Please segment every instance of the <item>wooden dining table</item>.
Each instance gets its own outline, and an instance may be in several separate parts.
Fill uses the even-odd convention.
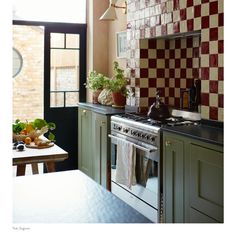
[[[37,174],[39,173],[38,168],[38,164],[43,162],[46,166],[48,172],[55,172],[56,170],[56,162],[63,161],[68,158],[68,152],[67,152],[58,146],[58,145],[55,144],[51,147],[41,149],[33,148],[29,148],[27,147],[22,151],[13,150],[13,166],[17,166],[16,176],[21,176],[25,175],[26,165],[29,164],[31,165],[33,174]]]

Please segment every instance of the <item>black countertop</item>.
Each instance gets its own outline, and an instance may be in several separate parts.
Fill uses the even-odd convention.
[[[87,103],[80,103],[79,102],[78,107],[81,108],[89,110],[92,110],[94,112],[105,115],[110,115],[121,114],[125,113],[125,109],[119,108],[115,108],[111,106],[107,106],[99,104]]]
[[[221,126],[221,123],[218,127],[217,123],[213,122],[209,120],[202,120],[202,123],[199,125],[177,126],[172,127],[170,126],[163,126],[162,129],[163,131],[167,131],[179,134],[179,135],[183,135],[191,138],[198,139],[202,141],[207,142],[218,145],[223,146],[223,126]],[[97,113],[108,115],[122,114],[125,113],[125,109],[120,109],[109,106],[102,105],[98,104],[88,103],[79,103],[78,106],[80,108],[91,110]]]
[[[152,223],[148,219],[110,192],[98,184],[79,170],[74,170],[72,171],[68,171],[42,174],[18,177],[13,179],[13,223]]]
[[[162,127],[162,131],[166,131],[176,133],[180,135],[186,136],[191,138],[196,139],[213,144],[221,146],[223,146],[223,128],[219,127],[211,126],[209,126],[205,124],[201,124],[199,125],[195,125],[173,126],[175,127],[168,126],[164,126]]]

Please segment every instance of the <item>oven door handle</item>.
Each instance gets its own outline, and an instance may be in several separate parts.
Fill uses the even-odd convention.
[[[148,149],[144,147],[133,143],[128,141],[128,140],[123,139],[116,136],[110,135],[111,134],[107,135],[111,138],[119,140],[128,142],[132,144],[133,144],[133,146],[137,148],[146,152],[150,152],[149,153],[157,151],[157,149]]]

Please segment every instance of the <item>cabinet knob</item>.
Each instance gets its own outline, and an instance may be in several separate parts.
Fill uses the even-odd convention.
[[[172,144],[171,141],[167,140],[165,143],[166,146],[170,146]]]
[[[84,110],[82,111],[84,115],[86,114],[86,110]]]
[[[105,121],[101,121],[101,124],[104,125],[105,125]]]

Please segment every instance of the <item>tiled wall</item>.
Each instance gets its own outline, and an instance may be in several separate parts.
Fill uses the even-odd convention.
[[[153,80],[147,80],[152,77],[146,76],[141,70],[143,65],[141,56],[141,39],[158,38],[164,36],[174,35],[179,33],[183,33],[199,31],[201,34],[201,40],[199,52],[200,53],[199,76],[201,79],[201,114],[203,118],[223,121],[223,52],[223,46],[224,40],[223,31],[224,21],[223,0],[135,0],[127,0],[128,9],[127,18],[127,68],[130,79],[130,86],[135,89],[136,103],[140,110],[146,109],[151,101],[152,93],[146,97],[146,88],[151,88]],[[154,90],[147,90],[151,92]]]
[[[142,108],[146,105],[146,108],[155,101],[156,89],[159,91],[163,101],[169,105],[180,109],[180,91],[182,90],[189,89],[195,79],[200,79],[199,72],[200,54],[200,36],[191,36],[189,37],[170,39],[144,39],[140,40],[140,74],[141,78],[140,81],[142,85],[140,95],[142,104]]]

